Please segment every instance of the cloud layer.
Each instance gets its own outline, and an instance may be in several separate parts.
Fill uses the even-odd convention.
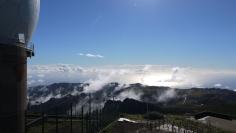
[[[235,90],[236,86],[236,71],[232,70],[213,70],[203,69],[175,67],[170,66],[152,65],[125,65],[113,66],[93,67],[89,67],[85,68],[77,65],[65,64],[57,64],[55,65],[30,65],[28,69],[28,85],[31,86],[46,84],[49,84],[57,82],[83,82],[90,83],[90,86],[85,89],[86,92],[93,92],[99,89],[104,85],[111,82],[118,82],[124,84],[141,83],[145,85],[162,86],[167,86],[176,88],[180,88],[203,87],[213,87],[229,89]]]

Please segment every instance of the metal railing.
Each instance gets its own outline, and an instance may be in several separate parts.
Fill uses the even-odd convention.
[[[74,106],[76,106],[71,103],[67,114],[60,114],[57,112],[61,112],[57,108],[54,114],[48,114],[44,112],[38,113],[40,114],[33,115],[28,112],[25,113],[26,123],[25,125],[26,133],[52,133],[50,132],[59,133],[64,133],[62,132],[69,133],[78,133],[76,132],[85,133],[97,133],[101,130],[102,126],[102,110],[100,109],[95,109],[94,111],[88,110],[89,111],[85,112],[85,106],[82,106],[80,112],[75,112],[74,107]]]

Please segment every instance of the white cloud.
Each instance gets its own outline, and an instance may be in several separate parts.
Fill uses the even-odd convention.
[[[105,75],[107,76],[100,75],[95,79],[91,79],[87,81],[86,82],[90,84],[90,85],[84,88],[84,92],[87,93],[91,93],[95,92],[99,89],[103,87],[105,85],[110,82],[113,82],[109,80],[111,75]]]
[[[37,84],[35,80],[28,80],[27,82],[29,86],[34,85],[36,83]]]
[[[42,78],[46,75],[40,74],[36,76],[40,77],[38,78]]]
[[[38,80],[39,83],[43,83],[45,81],[41,79]]]
[[[228,86],[223,87],[226,89],[230,89],[230,87]]]
[[[222,87],[222,84],[218,83],[213,86],[217,88],[218,88]]]
[[[98,58],[104,58],[104,56],[97,54],[96,55],[92,54],[86,54],[87,57]]]
[[[89,53],[85,54],[81,53],[79,53],[76,55],[83,56],[91,58],[103,58],[105,57],[99,54],[93,54]]]
[[[176,94],[175,89],[168,89],[170,90],[166,90],[162,95],[159,96],[161,97],[158,97],[158,101],[161,102],[167,101],[168,100],[176,96]]]
[[[126,99],[127,98],[138,100],[140,100],[142,95],[144,95],[140,92],[130,91],[123,91],[118,97],[117,96],[115,100],[121,100],[122,101]]]
[[[57,82],[86,82],[92,84],[86,88],[86,92],[92,92],[101,89],[106,83],[113,82],[118,82],[124,84],[141,83],[145,85],[166,86],[177,88],[205,87],[212,87],[213,84],[219,86],[221,84],[221,88],[228,88],[232,89],[232,90],[236,88],[236,70],[214,70],[202,69],[177,67],[156,65],[123,65],[111,66],[89,67],[82,67],[77,65],[65,64],[57,64],[55,65],[30,65],[28,68],[28,85],[31,86],[45,84],[49,84]],[[216,84],[214,83],[220,83],[220,84]]]
[[[47,102],[49,100],[54,96],[51,94],[50,94],[45,97],[40,97],[35,101],[31,101],[31,104],[36,105]]]

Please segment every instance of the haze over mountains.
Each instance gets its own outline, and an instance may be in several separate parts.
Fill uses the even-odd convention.
[[[175,113],[182,112],[195,112],[207,110],[211,110],[218,111],[222,113],[235,114],[236,110],[236,92],[230,90],[215,88],[202,88],[180,89],[175,89],[167,87],[149,86],[144,85],[140,84],[132,84],[126,85],[113,82],[105,85],[100,89],[98,91],[88,92],[86,90],[90,85],[87,83],[57,83],[49,85],[37,86],[33,87],[29,87],[28,92],[28,96],[30,104],[34,106],[31,107],[36,110],[42,106],[37,106],[37,104],[42,104],[47,109],[52,109],[63,102],[63,106],[69,105],[69,103],[73,103],[78,105],[77,107],[79,111],[81,106],[87,104],[89,100],[89,96],[91,98],[92,106],[97,107],[103,107],[103,106],[107,100],[123,101],[126,99],[133,99],[142,102],[151,104],[160,107],[165,108],[165,110],[175,110]]]
[[[177,112],[188,113],[197,112],[207,110],[218,111],[221,113],[235,114],[236,110],[236,92],[234,91],[236,87],[236,71],[232,70],[212,69],[199,69],[188,67],[178,67],[155,65],[124,65],[88,67],[82,67],[77,65],[61,64],[55,65],[33,65],[28,68],[28,85],[30,86],[28,90],[28,99],[32,110],[36,111],[43,109],[52,110],[59,106],[63,107],[64,113],[69,107],[70,103],[77,105],[75,110],[80,110],[82,106],[89,103],[89,96],[91,93],[91,103],[94,108],[102,108],[107,100],[123,101],[128,102],[124,99],[132,99],[139,102],[152,104],[159,108],[161,107],[164,111],[175,110],[172,114]]]

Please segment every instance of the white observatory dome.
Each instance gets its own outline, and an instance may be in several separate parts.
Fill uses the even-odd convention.
[[[37,23],[39,15],[40,4],[40,0],[0,0],[0,45],[3,44],[15,44],[18,42],[24,43],[28,43],[30,41],[33,32]]]

